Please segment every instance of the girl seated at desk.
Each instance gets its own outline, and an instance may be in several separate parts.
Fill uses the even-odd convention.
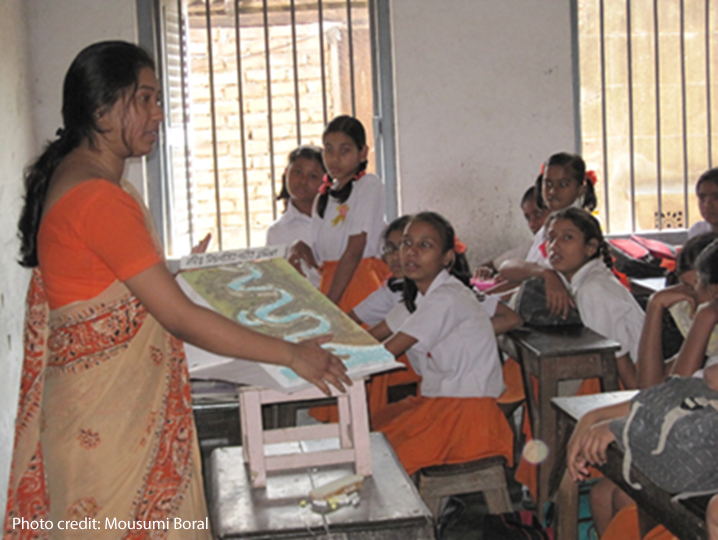
[[[665,310],[669,310],[683,337],[687,338],[695,321],[701,321],[701,316],[696,315],[696,308],[710,301],[710,276],[703,280],[699,280],[697,264],[703,253],[718,237],[717,233],[705,233],[687,240],[678,257],[675,272],[679,283],[652,294],[646,307],[646,318],[640,341],[638,367],[638,388],[645,388],[661,383],[670,374],[689,376],[703,367],[718,363],[718,339],[715,327],[704,349],[707,360],[694,358],[689,362],[685,354],[680,353],[671,359],[664,361],[662,348],[663,318]],[[681,363],[676,362],[678,358],[682,358]]]
[[[510,465],[513,459],[513,433],[496,402],[504,387],[492,321],[469,284],[470,274],[465,256],[457,251],[457,243],[453,228],[444,218],[434,212],[422,212],[412,218],[404,232],[400,254],[405,279],[404,298],[371,333],[378,339],[385,340],[385,347],[397,357],[406,352],[415,370],[422,377],[420,397],[412,396],[388,406],[375,419],[375,428],[385,434],[407,472],[411,474],[427,466],[459,463],[495,456],[504,456]]]
[[[634,364],[638,358],[638,346],[644,319],[644,312],[630,293],[616,278],[612,272],[612,260],[598,221],[588,211],[571,207],[552,214],[547,223],[547,251],[550,268],[537,266],[528,270],[527,277],[539,277],[545,280],[547,304],[552,313],[565,316],[572,305],[576,306],[586,327],[619,343],[622,347],[617,354],[617,363],[620,381],[625,388],[636,388],[636,370]]]

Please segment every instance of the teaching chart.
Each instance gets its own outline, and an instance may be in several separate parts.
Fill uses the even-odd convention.
[[[385,348],[355,323],[314,287],[283,258],[277,257],[229,265],[214,266],[183,272],[177,278],[180,285],[192,300],[254,330],[290,341],[296,342],[332,333],[332,341],[322,345],[345,361],[350,377],[357,379],[370,374],[402,367]],[[186,345],[190,374],[193,378],[226,380],[231,382],[257,385],[290,393],[306,388],[309,384],[287,367],[227,358],[212,354],[190,345]]]

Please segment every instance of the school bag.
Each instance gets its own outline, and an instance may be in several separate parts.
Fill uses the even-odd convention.
[[[609,239],[608,243],[611,254],[614,260],[614,265],[617,270],[629,277],[636,278],[641,278],[660,277],[666,275],[666,268],[662,266],[662,260],[653,255],[648,249],[631,238],[625,239]]]
[[[517,294],[515,311],[522,317],[525,326],[546,330],[572,328],[579,328],[583,326],[579,312],[575,307],[571,307],[566,318],[551,314],[546,304],[545,282],[542,278],[534,277],[523,282]]]
[[[625,481],[635,489],[642,489],[641,485],[631,480],[629,471],[633,466],[662,489],[673,495],[676,500],[697,495],[718,492],[718,392],[710,389],[702,378],[680,377],[671,377],[663,384],[642,390],[632,400],[629,414],[625,417],[611,421],[609,427],[615,436],[617,444],[624,452],[623,474]]]

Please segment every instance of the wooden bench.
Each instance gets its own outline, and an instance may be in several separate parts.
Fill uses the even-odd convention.
[[[418,472],[418,489],[422,498],[436,519],[440,515],[442,498],[454,495],[479,492],[483,493],[490,512],[496,514],[511,512],[513,510],[508,490],[505,471],[506,461],[504,457],[499,456],[458,464],[427,467]]]
[[[601,472],[632,497],[639,507],[640,511],[642,535],[656,523],[661,523],[670,531],[683,540],[703,540],[707,538],[705,524],[705,505],[708,499],[690,499],[679,503],[671,501],[671,495],[656,486],[635,468],[631,468],[631,477],[641,485],[643,489],[635,490],[625,483],[622,472],[623,460],[623,453],[616,444],[610,444],[607,451],[607,463],[599,468]],[[635,395],[636,391],[624,391],[581,396],[554,398],[553,403],[559,414],[559,433],[561,449],[552,476],[552,485],[560,479],[556,503],[557,514],[557,540],[574,540],[577,536],[577,520],[578,486],[570,477],[566,471],[565,456],[566,446],[575,425],[582,416],[591,410],[626,401]],[[647,521],[645,513],[652,519]]]
[[[503,340],[501,347],[504,352],[515,359],[521,366],[527,405],[534,439],[542,440],[549,449],[548,456],[538,467],[538,508],[542,509],[549,498],[549,477],[554,464],[557,446],[557,430],[558,418],[555,410],[551,405],[551,400],[558,395],[559,381],[598,377],[603,391],[619,390],[618,374],[615,354],[620,348],[619,344],[598,334],[586,327],[547,332],[524,328],[507,333],[508,340]],[[534,390],[534,377],[538,382],[538,397]]]

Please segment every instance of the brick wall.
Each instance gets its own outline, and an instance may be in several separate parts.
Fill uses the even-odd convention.
[[[190,213],[195,242],[210,231],[215,239],[212,249],[218,249],[216,219],[216,183],[219,187],[222,234],[222,249],[235,249],[247,246],[247,229],[250,236],[249,245],[263,245],[267,227],[283,209],[282,203],[273,201],[281,186],[281,177],[288,153],[300,142],[320,145],[324,121],[318,24],[296,24],[296,51],[298,70],[298,96],[301,136],[298,140],[291,26],[287,25],[269,26],[269,46],[271,110],[269,106],[264,26],[242,27],[240,33],[241,82],[246,174],[243,170],[236,40],[234,26],[216,27],[211,29],[216,149],[212,142],[213,125],[211,104],[210,67],[206,29],[194,23],[189,32],[189,150],[191,203],[187,202],[187,183],[183,173],[184,153],[174,151],[173,237],[171,249],[173,255],[185,254],[190,247],[188,231]],[[339,23],[324,23],[324,48],[327,118],[351,112],[351,96],[348,63],[348,43],[346,26]],[[357,114],[371,138],[372,97],[370,53],[367,25],[353,26],[354,69]],[[245,189],[249,213],[245,213]],[[272,128],[270,141],[270,115]]]

